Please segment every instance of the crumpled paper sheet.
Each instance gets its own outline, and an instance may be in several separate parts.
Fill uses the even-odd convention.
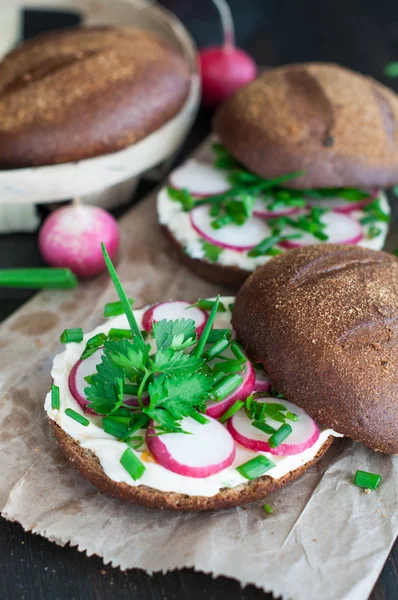
[[[398,532],[398,459],[375,453],[353,442],[338,439],[322,460],[297,481],[266,498],[276,513],[266,516],[259,501],[246,507],[211,513],[173,513],[136,507],[102,495],[73,469],[58,450],[43,412],[44,397],[50,385],[50,370],[53,355],[60,350],[59,335],[64,328],[83,325],[88,331],[101,322],[103,303],[116,298],[107,274],[72,291],[42,292],[4,323],[0,331],[0,507],[5,518],[17,521],[26,529],[40,534],[61,545],[70,544],[85,552],[102,556],[105,562],[124,569],[138,567],[150,572],[189,567],[212,574],[233,577],[244,585],[252,583],[279,596],[301,600],[361,600],[368,597]],[[122,253],[118,269],[129,295],[135,297],[137,305],[173,297],[191,299],[224,291],[199,279],[177,263],[156,224],[155,200],[153,196],[122,218]],[[381,489],[369,494],[353,485],[353,475],[358,468],[383,474]]]

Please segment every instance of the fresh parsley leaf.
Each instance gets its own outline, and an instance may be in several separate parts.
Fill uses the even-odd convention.
[[[175,321],[162,320],[154,323],[153,329],[157,347],[157,350],[164,350],[168,348],[181,349],[191,346],[196,341],[196,330],[194,320],[190,319],[183,319]]]
[[[180,202],[181,205],[184,211],[189,212],[193,208],[195,203],[193,198],[189,192],[185,189],[177,189],[172,187],[168,187],[167,192],[170,198],[174,201]]]
[[[145,368],[151,347],[139,338],[136,337],[131,340],[124,338],[116,340],[110,340],[104,343],[104,349],[105,353],[115,365],[123,369],[127,369],[144,370]]]
[[[87,399],[89,402],[88,407],[98,414],[105,415],[109,414],[118,408],[123,402],[123,384],[125,375],[123,369],[115,365],[111,359],[104,353],[101,359],[101,363],[96,367],[97,372],[90,377],[90,386],[84,389]]]
[[[217,262],[219,257],[223,250],[223,248],[216,246],[205,240],[202,240],[202,247],[205,254],[205,257],[211,262]]]
[[[170,376],[181,376],[192,373],[200,369],[204,363],[204,359],[194,357],[181,351],[176,352],[170,348],[165,350],[158,350],[153,359],[153,371],[156,373],[164,373]]]

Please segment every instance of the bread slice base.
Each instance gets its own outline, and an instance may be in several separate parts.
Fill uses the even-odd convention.
[[[164,492],[144,485],[132,486],[122,482],[117,482],[108,477],[103,470],[99,460],[93,452],[84,448],[52,420],[50,419],[51,426],[57,441],[63,453],[72,463],[75,468],[88,480],[101,491],[124,501],[132,502],[145,507],[183,511],[197,510],[195,511],[216,510],[230,508],[246,504],[265,497],[269,493],[288,484],[299,477],[325,454],[333,442],[333,436],[329,436],[311,461],[278,479],[274,479],[266,475],[233,488],[224,488],[217,494],[211,497],[193,496],[172,492]]]

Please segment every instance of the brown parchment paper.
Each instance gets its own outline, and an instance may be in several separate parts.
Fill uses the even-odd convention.
[[[88,331],[101,322],[103,303],[116,298],[108,277],[104,275],[74,291],[42,292],[5,322],[0,329],[0,507],[3,517],[17,521],[26,529],[40,534],[61,545],[69,543],[88,553],[101,555],[106,563],[125,569],[138,567],[150,572],[189,567],[212,574],[233,577],[244,585],[252,583],[276,595],[297,600],[361,600],[368,597],[398,532],[398,462],[396,458],[374,453],[353,442],[338,439],[325,457],[298,481],[267,498],[275,510],[273,515],[265,516],[261,501],[245,507],[215,513],[177,514],[136,507],[102,495],[66,462],[53,439],[43,411],[44,397],[50,385],[52,355],[61,350],[59,334],[65,327],[82,326]],[[136,298],[136,306],[168,298],[190,299],[223,291],[197,278],[177,263],[156,223],[155,198],[153,194],[121,219],[122,249],[118,270],[129,295]],[[357,468],[383,474],[383,483],[378,491],[366,494],[351,482]]]

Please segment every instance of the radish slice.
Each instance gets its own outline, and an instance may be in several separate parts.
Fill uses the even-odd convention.
[[[214,218],[209,213],[209,206],[203,205],[195,208],[190,212],[190,216],[192,227],[200,236],[216,246],[241,252],[251,249],[265,238],[271,236],[271,230],[265,221],[254,217],[247,219],[243,225],[228,224],[219,229],[215,229],[210,225]]]
[[[224,172],[213,167],[212,165],[191,160],[180,167],[171,173],[169,181],[171,186],[177,189],[185,189],[196,197],[205,197],[220,194],[229,190],[231,186]]]
[[[254,385],[253,392],[265,392],[270,391],[272,386],[270,381],[268,377],[263,370],[259,370],[255,369],[255,383]]]
[[[183,430],[188,432],[192,435],[177,433],[170,433],[159,436],[155,435],[153,421],[148,428],[146,436],[146,442],[149,450],[160,464],[168,470],[187,477],[204,478],[219,472],[231,465],[235,457],[235,445],[233,439],[227,430],[217,420],[210,418],[208,423],[201,424],[189,417],[185,417],[181,423]]]
[[[281,216],[286,216],[293,215],[298,213],[300,209],[296,207],[286,206],[284,207],[280,205],[278,209],[273,209],[271,210],[267,208],[265,202],[261,198],[257,198],[254,204],[253,209],[253,215],[262,218],[275,218]]]
[[[364,207],[375,199],[374,197],[368,198],[361,201],[357,202],[350,201],[343,198],[337,197],[332,198],[316,199],[308,199],[308,206],[313,207],[325,208],[341,214],[348,214],[354,211],[362,210]]]
[[[70,372],[68,381],[71,394],[85,412],[92,414],[97,414],[89,408],[87,406],[89,402],[86,397],[84,390],[88,385],[84,378],[88,376],[96,373],[96,366],[100,364],[103,352],[103,348],[99,348],[96,352],[89,357],[83,360],[78,360]]]
[[[282,400],[275,398],[268,397],[256,400],[261,403],[265,402],[272,403],[283,404],[287,410],[298,416],[298,422],[288,421],[292,428],[292,432],[288,437],[285,442],[275,448],[271,448],[268,444],[269,435],[252,426],[252,422],[246,415],[245,411],[241,410],[234,414],[228,422],[227,425],[229,431],[235,440],[243,446],[254,451],[268,452],[275,455],[291,455],[300,454],[315,444],[318,439],[320,434],[319,429],[315,421],[302,409],[287,400]],[[280,427],[281,423],[272,419],[267,419],[266,423],[277,429]]]
[[[248,360],[246,363],[246,368],[243,374],[243,381],[239,387],[224,399],[218,402],[210,401],[207,403],[206,414],[214,418],[219,418],[225,413],[232,404],[239,400],[245,400],[253,391],[256,376],[254,368]]]
[[[324,243],[345,244],[355,245],[363,239],[363,230],[361,224],[356,220],[350,216],[333,212],[327,212],[321,216],[321,221],[327,225],[323,231],[328,236],[328,240]],[[299,239],[280,241],[280,245],[286,248],[295,248],[308,245],[319,244],[320,240],[313,236],[311,233],[294,228],[290,226],[286,226],[283,230],[283,235],[295,234],[299,233],[303,236]]]
[[[145,331],[149,333],[153,329],[153,324],[164,319],[169,320],[191,319],[195,321],[197,337],[199,337],[202,333],[208,319],[208,314],[203,310],[197,307],[191,307],[190,302],[180,301],[167,301],[156,304],[151,307],[143,314],[142,325]]]

